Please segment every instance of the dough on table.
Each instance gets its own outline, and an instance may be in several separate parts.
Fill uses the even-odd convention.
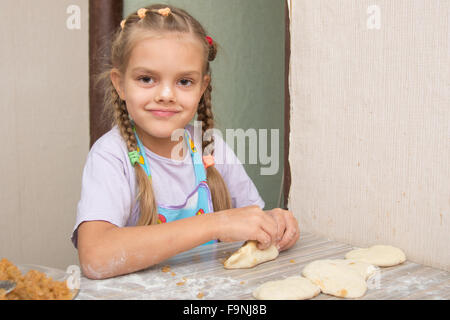
[[[332,264],[344,265],[352,269],[357,272],[366,280],[368,279],[375,274],[378,269],[378,268],[371,264],[365,262],[349,259],[335,259],[331,260],[321,260],[324,261],[328,261]]]
[[[350,251],[345,256],[346,259],[351,259],[368,263],[378,266],[383,267],[387,267],[397,265],[403,263],[406,259],[404,252],[398,248],[392,246],[386,245],[375,245],[368,248],[361,248]]]
[[[257,241],[251,240],[248,241],[240,248],[229,257],[224,263],[224,268],[228,269],[251,268],[261,263],[275,259],[279,254],[277,249],[273,244],[268,248],[264,250],[257,249]]]
[[[294,276],[281,280],[269,281],[261,285],[253,291],[253,295],[256,299],[261,300],[302,300],[312,298],[316,296],[320,293],[320,288],[309,280],[301,276]]]
[[[307,278],[320,287],[320,288],[324,293],[339,297],[348,298],[357,298],[363,296],[367,290],[367,286],[365,278],[361,273],[361,269],[352,268],[341,262],[335,262],[332,260],[317,260],[308,264],[302,271],[303,276]]]

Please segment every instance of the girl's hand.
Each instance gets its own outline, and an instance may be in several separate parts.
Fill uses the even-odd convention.
[[[277,223],[273,216],[263,211],[260,207],[255,205],[256,206],[250,206],[225,210],[214,213],[214,214],[217,219],[214,221],[216,230],[216,238],[224,242],[241,241],[254,240],[258,241],[258,248],[263,250],[276,242],[277,232]]]
[[[275,244],[280,252],[293,246],[299,238],[300,233],[298,223],[292,212],[278,208],[271,210],[265,212],[273,217],[277,223],[277,234]]]

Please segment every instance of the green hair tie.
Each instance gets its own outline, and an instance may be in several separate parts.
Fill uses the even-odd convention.
[[[137,162],[139,162],[140,155],[138,151],[133,151],[128,153],[130,160],[130,161],[133,167]]]

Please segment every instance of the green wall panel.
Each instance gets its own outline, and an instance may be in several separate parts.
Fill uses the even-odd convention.
[[[209,34],[220,46],[216,60],[212,63],[213,109],[217,127],[226,139],[226,129],[236,129],[241,128],[245,131],[250,130],[259,134],[261,129],[266,129],[269,143],[271,139],[271,129],[277,129],[279,134],[277,150],[270,150],[272,144],[268,143],[268,155],[275,151],[278,155],[278,169],[275,174],[267,175],[261,174],[261,168],[270,166],[262,163],[258,154],[257,163],[250,163],[248,155],[240,158],[266,204],[265,210],[280,206],[278,202],[282,180],[283,170],[284,112],[284,59],[285,55],[284,48],[285,43],[284,32],[285,24],[283,0],[182,0],[160,1],[124,0],[124,16],[144,6],[155,3],[164,3],[183,8],[200,21]],[[237,140],[235,140],[235,152],[237,152]],[[248,138],[247,145],[251,142]]]

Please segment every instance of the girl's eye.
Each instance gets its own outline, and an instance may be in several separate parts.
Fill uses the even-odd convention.
[[[153,84],[155,81],[153,77],[145,76],[143,76],[139,78],[138,81],[142,82],[145,84]],[[193,84],[193,81],[189,79],[181,79],[179,82],[180,85],[181,83],[181,86],[189,87],[190,86]]]
[[[193,81],[188,79],[183,79],[178,82],[183,86],[191,86],[193,83]]]
[[[149,81],[154,79],[152,77],[144,76],[142,77],[141,77],[137,80],[142,81],[146,84],[150,84],[150,82]]]

